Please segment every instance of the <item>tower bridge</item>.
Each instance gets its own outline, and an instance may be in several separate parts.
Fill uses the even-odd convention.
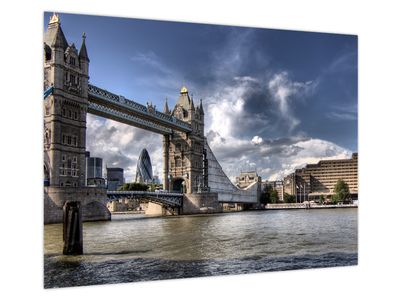
[[[225,174],[208,144],[204,135],[204,112],[202,102],[195,106],[193,97],[190,97],[186,86],[181,89],[175,106],[170,110],[166,102],[161,113],[151,104],[144,105],[96,86],[89,84],[89,58],[86,46],[86,38],[84,34],[79,52],[74,43],[69,44],[64,35],[58,15],[54,14],[50,20],[44,39],[44,175],[45,182],[44,193],[44,223],[53,223],[62,222],[66,202],[77,202],[78,204],[69,206],[75,215],[81,206],[83,220],[110,220],[110,214],[105,205],[108,198],[126,196],[121,192],[107,193],[105,189],[89,187],[85,181],[86,115],[90,113],[160,134],[163,140],[163,187],[171,193],[160,195],[129,192],[131,197],[145,197],[164,206],[179,207],[179,212],[188,214],[204,212],[205,207],[217,212],[221,209],[220,203],[238,203],[257,204],[261,186],[255,183],[242,191],[233,185]]]

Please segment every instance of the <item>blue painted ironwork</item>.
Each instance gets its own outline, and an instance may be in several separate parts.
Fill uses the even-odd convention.
[[[146,200],[165,206],[169,207],[173,207],[173,208],[182,206],[183,198],[183,193],[173,193],[159,192],[137,191],[107,191],[107,197],[111,200],[123,198],[135,199]]]
[[[148,130],[156,133],[163,134],[171,134],[172,130],[159,125],[155,123],[149,121],[120,111],[109,107],[109,106],[102,105],[97,103],[89,102],[88,107],[88,112],[90,113],[120,122],[130,125]]]
[[[133,115],[141,119],[145,119],[152,122],[164,127],[188,133],[192,131],[191,125],[168,114],[165,114],[155,110],[154,107],[147,107],[134,101],[128,99],[122,96],[119,96],[108,91],[100,88],[90,84],[88,86],[88,97],[89,103],[95,103],[100,104],[103,106],[111,107],[116,110],[120,111],[128,115]]]
[[[44,92],[44,99],[45,99],[51,94],[52,94],[54,90],[53,86],[51,86],[47,88]]]

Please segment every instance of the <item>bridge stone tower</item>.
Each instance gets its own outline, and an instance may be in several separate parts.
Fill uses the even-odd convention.
[[[207,182],[204,181],[204,146],[205,142],[204,131],[204,113],[201,99],[199,106],[195,107],[193,97],[190,97],[186,87],[182,87],[178,100],[172,112],[169,112],[167,104],[163,111],[169,113],[178,119],[190,123],[193,132],[185,133],[174,131],[170,137],[169,144],[164,143],[164,147],[168,147],[170,186],[170,190],[175,191],[182,191],[188,193],[194,193],[198,191],[199,187],[207,186]]]
[[[109,219],[110,215],[104,209],[104,203],[106,196],[105,190],[87,188],[85,180],[86,165],[85,160],[86,138],[86,117],[88,105],[88,77],[89,62],[84,35],[79,53],[73,42],[70,46],[63,33],[58,15],[54,14],[51,18],[44,36],[44,90],[53,87],[53,92],[44,99],[43,107],[44,121],[44,174],[45,196],[45,223],[62,222],[62,211],[64,204],[68,201],[80,201],[83,209],[83,220],[94,220]]]
[[[84,35],[79,53],[74,44],[69,45],[62,30],[58,16],[54,14],[49,23],[44,39],[44,90],[53,85],[53,93],[44,100],[44,138],[45,172],[49,185],[55,187],[81,187],[85,185],[86,116],[88,101],[87,89],[88,85],[88,74],[89,60],[86,48]]]

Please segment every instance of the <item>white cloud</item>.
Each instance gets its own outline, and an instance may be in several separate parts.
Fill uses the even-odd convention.
[[[251,141],[252,144],[254,145],[258,145],[262,143],[263,141],[263,139],[262,138],[258,136],[254,136]]]

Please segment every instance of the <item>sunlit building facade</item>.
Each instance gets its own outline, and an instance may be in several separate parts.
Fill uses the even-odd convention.
[[[295,172],[289,175],[284,178],[284,192],[292,195],[296,195],[296,199],[300,202],[307,200],[317,200],[322,196],[327,199],[330,199],[334,193],[334,188],[339,179],[343,180],[347,183],[352,199],[358,199],[358,153],[353,153],[351,159],[326,160],[322,160],[315,164],[307,164],[304,168],[295,170]]]

